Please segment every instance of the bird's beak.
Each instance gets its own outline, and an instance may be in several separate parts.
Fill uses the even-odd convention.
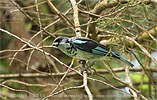
[[[58,43],[54,42],[52,45],[57,47],[58,45]]]

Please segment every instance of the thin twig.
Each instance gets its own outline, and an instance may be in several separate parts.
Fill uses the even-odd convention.
[[[56,87],[55,86],[55,90],[54,88],[52,92],[51,90],[51,94],[50,92],[49,96],[53,94],[58,88],[61,84],[62,82],[65,78],[69,72],[71,67],[72,67],[74,60],[73,58],[69,67],[61,79],[58,83]]]
[[[60,77],[64,75],[66,73],[64,72],[62,73],[28,73],[14,74],[0,74],[0,79],[9,79],[12,78],[10,79],[15,78],[46,78],[50,76],[56,77]],[[130,68],[128,69],[132,72],[141,72],[142,70],[142,68],[140,67],[136,68]],[[114,68],[113,71],[117,73],[120,72],[124,72],[125,70],[125,68],[123,67],[119,68]],[[96,73],[105,74],[109,74],[108,70],[96,70]],[[152,67],[147,67],[146,70],[149,71],[153,72],[157,72],[157,69]],[[67,76],[70,77],[77,76],[79,75],[75,72],[69,72]],[[93,74],[90,72],[88,72],[88,74]]]
[[[70,0],[71,3],[73,8],[73,17],[74,21],[75,29],[76,36],[81,36],[81,31],[79,19],[79,14],[77,4],[75,0]]]
[[[18,92],[24,92],[29,94],[33,96],[34,97],[38,98],[38,96],[26,90],[21,90],[15,89],[6,85],[2,84],[0,84],[0,86],[4,87],[10,90]]]
[[[29,46],[33,48],[34,49],[38,50],[38,51],[46,53],[44,54],[51,57],[54,59],[62,65],[68,68],[70,67],[68,66],[62,62],[61,61],[51,54],[42,50],[43,49],[38,48],[34,46],[28,42],[13,34],[12,33],[1,28],[0,27],[0,31],[1,31],[8,34],[9,35],[19,40],[23,43],[24,43]],[[82,74],[76,70],[72,68],[69,69],[72,70],[76,72],[77,73],[82,76]]]
[[[143,70],[146,74],[150,80],[154,88],[157,89],[156,85],[154,84],[153,79],[146,70],[146,66],[145,68],[138,58],[133,52],[131,52],[134,56],[138,62],[141,66]]]
[[[111,74],[112,74],[113,78],[121,83],[126,85],[131,89],[140,97],[145,100],[149,100],[147,98],[142,95],[139,91],[132,86],[127,83],[119,78],[115,73],[114,71],[113,73],[113,70],[103,62],[104,66],[108,69]]]
[[[151,56],[149,52],[141,45],[132,38],[131,38],[127,36],[126,35],[126,39],[131,41],[135,43],[135,45],[137,45],[145,54],[146,55],[149,57],[157,64],[157,60]]]
[[[133,86],[130,76],[129,71],[129,67],[130,66],[126,65],[125,70],[127,80],[129,85],[133,87]],[[139,99],[136,92],[135,92],[131,89],[129,89],[133,95],[134,96],[134,100],[139,100]]]
[[[83,85],[79,86],[78,86],[66,88],[54,93],[43,98],[42,100],[44,100],[48,98],[53,97],[55,95],[57,95],[65,91],[73,89],[78,89],[83,88]]]
[[[89,88],[88,89],[87,80],[87,72],[85,70],[83,73],[83,85],[88,96],[89,100],[93,100],[93,96]]]
[[[3,81],[1,84],[5,84],[11,82],[21,84],[27,86],[33,86],[44,87],[51,86],[55,86],[57,85],[50,83],[52,84],[33,84],[21,81],[17,80],[10,79],[10,80]]]
[[[71,30],[75,30],[74,27],[75,27],[68,18],[61,13],[54,5],[50,0],[47,0],[48,5],[53,9],[56,13],[63,21],[64,22],[69,26],[73,29]]]

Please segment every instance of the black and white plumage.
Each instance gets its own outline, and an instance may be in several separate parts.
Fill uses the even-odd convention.
[[[132,67],[134,66],[133,64],[126,60],[122,58],[117,54],[110,49],[94,40],[88,38],[82,37],[74,37],[70,38],[61,36],[59,37],[58,37],[54,40],[53,45],[54,46],[55,46],[61,50],[62,52],[71,57],[76,58],[82,60],[92,61],[101,60],[111,57],[118,59],[128,64]]]

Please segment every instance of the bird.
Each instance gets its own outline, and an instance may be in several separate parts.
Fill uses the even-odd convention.
[[[58,36],[60,37],[56,37],[53,42],[52,45],[58,48],[59,49],[64,53],[69,56],[73,58],[75,58],[86,61],[92,61],[94,62],[100,60],[104,60],[110,58],[115,58],[126,63],[130,66],[133,67],[134,65],[132,63],[121,57],[116,53],[112,51],[111,50],[111,49],[96,41],[92,39],[84,37],[71,37],[71,38],[63,36]]]

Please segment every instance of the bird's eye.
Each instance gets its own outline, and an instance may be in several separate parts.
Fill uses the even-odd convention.
[[[59,37],[55,39],[54,42],[59,43],[61,42],[63,38]]]
[[[57,47],[63,39],[62,37],[58,37],[54,40],[53,45],[54,46],[56,46]]]

